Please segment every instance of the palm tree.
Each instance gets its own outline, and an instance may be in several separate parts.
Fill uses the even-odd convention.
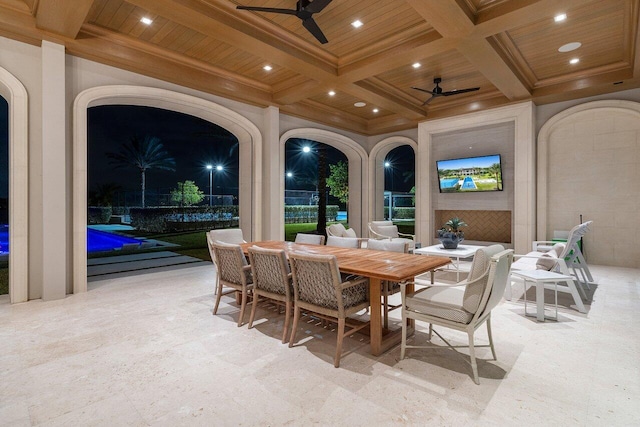
[[[501,187],[501,165],[498,163],[494,163],[488,168],[487,168],[489,173],[495,177],[496,181],[496,188],[498,191]]]
[[[120,152],[116,153],[106,153],[107,157],[112,159],[111,163],[118,167],[127,167],[132,166],[140,170],[141,176],[142,208],[145,208],[145,196],[146,180],[145,175],[147,170],[154,168],[172,171],[175,171],[175,161],[164,148],[159,138],[147,136],[141,141],[137,136],[133,136],[128,144],[122,144]]]

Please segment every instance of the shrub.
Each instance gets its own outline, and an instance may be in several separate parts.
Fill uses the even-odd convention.
[[[394,207],[393,210],[393,218],[396,219],[414,219],[415,217],[415,208],[413,207]]]
[[[238,215],[238,206],[208,206],[186,207],[168,206],[170,207],[136,208],[130,208],[131,225],[139,230],[160,233],[168,231],[178,228],[182,229],[195,229],[218,228],[213,226],[216,223],[237,221]],[[185,224],[178,227],[177,223]]]
[[[285,224],[300,223],[312,223],[317,222],[318,209],[317,205],[285,205]],[[337,205],[327,205],[327,213],[326,218],[327,222],[335,221],[339,208]]]
[[[112,209],[109,205],[105,207],[88,207],[87,220],[88,224],[105,224],[109,223],[112,213]]]

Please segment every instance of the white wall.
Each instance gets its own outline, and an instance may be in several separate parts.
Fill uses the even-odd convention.
[[[539,136],[539,164],[538,177],[540,190],[538,215],[539,221],[538,234],[552,237],[554,230],[569,230],[581,221],[594,221],[589,231],[584,238],[584,248],[589,263],[636,268],[640,267],[640,248],[637,244],[637,237],[640,230],[640,189],[637,185],[640,180],[640,103],[625,101],[607,101],[603,100],[575,106],[552,117],[542,129]]]

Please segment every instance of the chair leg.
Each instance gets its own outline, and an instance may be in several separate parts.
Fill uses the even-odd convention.
[[[290,339],[289,342],[289,347],[292,347],[294,342],[295,342],[295,337],[297,329],[299,319],[300,315],[300,308],[297,306],[295,306],[294,311],[294,317],[293,322]]]
[[[474,340],[474,335],[473,330],[468,331],[469,340],[469,344],[470,356],[473,374],[474,382],[479,385],[479,380],[477,364],[475,355]]]
[[[338,318],[338,334],[337,338],[336,351],[334,359],[334,365],[337,369],[339,367],[341,355],[343,339],[345,334],[345,325],[346,321],[345,318]]]
[[[283,344],[287,342],[288,335],[289,331],[290,320],[291,314],[291,302],[285,302],[285,318],[283,330],[282,342]]]
[[[488,337],[491,350],[493,356],[493,360],[497,360],[497,358],[493,342],[492,335],[491,324],[491,320],[490,315],[489,315],[486,322],[487,328]]]
[[[216,300],[213,312],[214,315],[218,313],[217,312],[221,298],[222,294],[222,284],[218,281],[216,296]]]
[[[429,325],[428,340],[430,342],[432,338],[433,329],[433,325],[430,323]]]
[[[254,293],[254,299],[251,310],[249,322],[248,329],[251,329],[253,327],[253,323],[255,316],[256,309],[259,301],[259,295]]]
[[[579,312],[583,313],[587,312],[582,301],[581,295],[579,294],[578,290],[578,286],[582,286],[580,284],[576,285],[576,281],[572,280],[568,280],[566,283],[577,307]]]
[[[401,356],[400,358],[401,360],[405,358],[406,347],[407,337],[407,320],[406,316],[404,312],[404,308],[403,306],[402,321],[402,329],[401,350]]]
[[[243,325],[243,320],[246,307],[247,304],[248,294],[246,290],[244,290],[243,292],[242,290],[241,301],[241,307],[239,316],[238,320],[238,324],[237,326],[239,327]]]
[[[507,301],[511,301],[512,297],[512,284],[511,275],[509,274],[507,281],[507,283],[505,289],[505,298]]]

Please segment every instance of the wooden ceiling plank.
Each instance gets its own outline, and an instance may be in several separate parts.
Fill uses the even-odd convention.
[[[39,0],[36,13],[36,24],[37,28],[73,39],[76,37],[82,25],[86,19],[91,8],[93,0],[78,0],[70,1],[48,0]]]
[[[347,93],[368,103],[387,110],[396,112],[400,115],[409,119],[414,120],[424,119],[427,116],[425,110],[418,106],[381,90],[375,86],[365,81],[361,81],[356,84],[348,84],[340,85],[337,89]]]
[[[487,37],[539,21],[545,19],[551,19],[558,13],[579,7],[584,6],[586,0],[518,0],[505,3],[504,5],[491,9],[485,14],[481,14],[478,18],[477,23],[470,35],[473,37]]]
[[[437,37],[434,41],[424,44],[420,43],[406,51],[403,46],[390,52],[385,52],[362,60],[340,69],[339,77],[321,81],[317,81],[317,88],[311,97],[338,85],[364,80],[368,78],[405,65],[407,66],[419,60],[452,50],[457,46],[457,41],[453,40],[440,38],[435,32],[430,32],[428,38]],[[289,88],[281,94],[275,95],[276,99],[281,99],[285,104],[297,102],[309,97],[306,86],[301,86],[299,91],[294,87]]]
[[[294,69],[310,77],[324,76],[328,77],[337,75],[336,65],[328,63],[325,59],[313,54],[308,50],[296,45],[289,40],[283,40],[276,35],[252,26],[245,22],[225,14],[213,6],[221,3],[212,1],[206,4],[195,0],[128,0],[139,7],[167,17],[180,24],[232,45],[284,67]],[[226,8],[231,4],[227,1]]]
[[[89,24],[84,24],[82,32],[95,37],[86,37],[91,40],[91,44],[97,44],[94,39],[100,40],[105,47],[109,44],[118,45],[118,48],[129,51],[136,51],[142,54],[151,55],[158,58],[166,58],[176,63],[183,64],[188,67],[205,70],[212,74],[247,87],[251,87],[255,90],[259,91],[268,92],[270,97],[270,87],[267,85],[252,79],[248,79],[220,68],[214,66],[208,63],[180,54],[170,52],[151,44],[145,42],[133,40],[125,36],[100,27]],[[73,44],[75,50],[86,53],[81,42]],[[150,70],[157,67],[152,63],[147,64]]]

